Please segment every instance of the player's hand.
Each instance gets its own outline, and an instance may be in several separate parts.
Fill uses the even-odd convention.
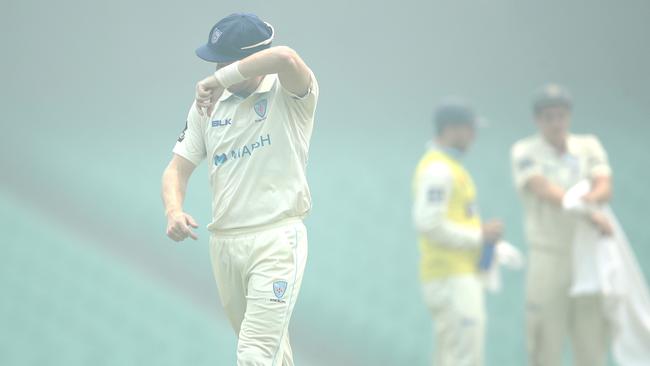
[[[191,228],[198,228],[198,225],[194,219],[190,215],[180,211],[170,212],[167,217],[168,220],[167,225],[166,233],[168,237],[177,242],[184,241],[188,236],[195,240],[199,239],[198,238]]]
[[[504,226],[501,220],[496,219],[492,219],[482,225],[482,238],[485,243],[495,243],[501,239],[503,235]]]
[[[195,96],[197,108],[200,115],[211,115],[216,103],[221,96],[224,90],[218,82],[214,75],[210,75],[197,83],[196,88],[196,96]]]
[[[602,212],[596,211],[590,214],[589,217],[590,221],[594,224],[603,235],[608,236],[613,235],[613,228],[611,222]]]

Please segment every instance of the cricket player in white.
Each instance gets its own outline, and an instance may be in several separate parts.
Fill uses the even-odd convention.
[[[486,324],[483,285],[479,277],[479,260],[482,250],[491,250],[502,234],[503,226],[500,220],[491,220],[482,224],[478,211],[475,186],[471,177],[461,163],[461,157],[474,140],[476,117],[472,109],[459,99],[448,99],[438,107],[435,117],[437,137],[419,162],[414,177],[414,195],[413,218],[418,234],[421,255],[420,274],[424,299],[434,320],[435,344],[434,366],[483,366],[485,329]]]
[[[572,102],[569,93],[559,85],[551,84],[542,88],[535,98],[533,107],[535,120],[539,133],[519,141],[512,147],[512,167],[515,185],[519,193],[525,212],[525,228],[529,249],[529,266],[527,276],[526,307],[529,362],[530,366],[554,366],[562,364],[563,349],[568,334],[571,338],[576,366],[605,366],[609,332],[600,295],[569,297],[569,291],[572,281],[572,258],[575,227],[578,220],[587,220],[592,223],[605,235],[611,234],[612,228],[604,214],[595,209],[579,213],[563,211],[562,202],[565,192],[581,180],[588,179],[592,182],[592,190],[584,197],[584,201],[595,207],[608,201],[611,194],[611,172],[606,153],[597,138],[592,135],[577,135],[569,133]]]
[[[299,293],[307,256],[307,236],[302,220],[310,211],[311,199],[305,172],[318,94],[318,86],[314,75],[295,51],[287,47],[271,47],[274,31],[273,27],[251,14],[233,14],[218,22],[210,31],[208,43],[197,50],[197,55],[203,59],[217,64],[217,71],[197,84],[196,101],[190,108],[185,129],[173,149],[174,155],[163,175],[162,193],[168,222],[167,235],[177,242],[189,237],[197,239],[191,228],[198,227],[196,221],[181,209],[187,182],[196,165],[207,157],[212,193],[213,220],[207,227],[211,231],[210,250],[214,273],[223,307],[238,337],[237,360],[238,366],[289,366],[294,364],[288,334],[288,325]]]

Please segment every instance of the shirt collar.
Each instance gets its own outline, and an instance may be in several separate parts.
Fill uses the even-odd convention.
[[[566,145],[567,144],[566,152],[560,156],[554,146],[551,145],[544,137],[541,133],[538,133],[537,136],[542,145],[547,152],[554,156],[561,157],[568,155],[575,155],[576,151],[574,141],[575,139],[573,134],[569,133],[567,137]]]
[[[272,89],[275,83],[277,77],[274,73],[273,75],[265,75],[255,91],[250,95],[256,94],[260,94],[268,92]],[[222,94],[222,95],[219,99],[220,102],[228,100],[232,97],[241,98],[226,89]]]
[[[428,141],[426,145],[427,149],[429,150],[433,150],[438,151],[457,161],[461,161],[461,160],[464,155],[465,154],[461,151],[452,147],[442,147],[434,142],[432,141]]]

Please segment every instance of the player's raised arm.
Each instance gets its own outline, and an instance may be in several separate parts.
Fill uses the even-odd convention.
[[[307,93],[311,83],[311,71],[295,50],[285,46],[277,46],[254,54],[240,61],[238,67],[243,77],[248,79],[254,77],[277,73],[280,80],[281,85],[290,92],[301,97]]]
[[[312,84],[312,73],[308,67],[296,51],[286,46],[277,46],[260,51],[241,60],[225,65],[219,65],[217,70],[214,74],[207,77],[197,83],[197,105],[201,108],[206,108],[210,111],[216,101],[215,95],[220,94],[223,90],[247,80],[270,74],[278,74],[281,85],[289,92],[300,97],[307,94]]]

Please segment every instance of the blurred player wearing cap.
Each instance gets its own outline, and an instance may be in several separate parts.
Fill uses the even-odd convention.
[[[211,231],[210,250],[214,273],[223,307],[238,337],[237,362],[239,366],[285,366],[294,364],[288,334],[288,325],[299,293],[307,256],[307,235],[302,220],[310,211],[311,199],[305,171],[318,94],[318,86],[314,75],[295,51],[287,47],[270,47],[275,33],[273,27],[251,14],[232,14],[218,22],[209,33],[208,43],[195,51],[200,58],[216,64],[217,71],[197,84],[196,100],[190,108],[185,127],[173,149],[174,155],[163,175],[162,192],[168,222],[167,235],[177,242],[189,237],[197,239],[191,228],[199,227],[196,222],[182,207],[188,180],[196,165],[207,157],[212,194],[212,221],[207,227]]]
[[[485,323],[484,294],[483,285],[480,280],[478,266],[481,250],[493,245],[501,238],[503,227],[499,220],[492,220],[482,225],[477,206],[475,186],[471,177],[461,163],[461,159],[474,140],[476,119],[474,111],[462,100],[451,98],[442,102],[435,112],[435,125],[437,134],[418,164],[414,178],[414,195],[413,218],[418,234],[421,255],[420,272],[424,299],[433,317],[436,343],[435,347],[434,366],[477,366],[483,363]]]
[[[553,366],[562,364],[563,348],[568,334],[572,341],[575,364],[579,366],[594,366],[605,365],[608,340],[608,329],[602,308],[601,298],[597,295],[570,297],[569,292],[572,279],[572,244],[577,220],[585,218],[598,227],[603,234],[610,234],[612,229],[605,216],[593,209],[579,214],[563,210],[562,203],[565,192],[581,180],[589,179],[592,183],[592,191],[583,198],[589,204],[596,205],[608,202],[611,194],[611,172],[606,153],[597,137],[590,135],[577,135],[569,133],[572,107],[572,100],[567,90],[556,84],[545,85],[536,95],[533,104],[533,111],[538,133],[517,142],[512,149],[512,167],[515,185],[519,193],[525,212],[525,228],[529,249],[526,300],[529,365],[534,366]]]

